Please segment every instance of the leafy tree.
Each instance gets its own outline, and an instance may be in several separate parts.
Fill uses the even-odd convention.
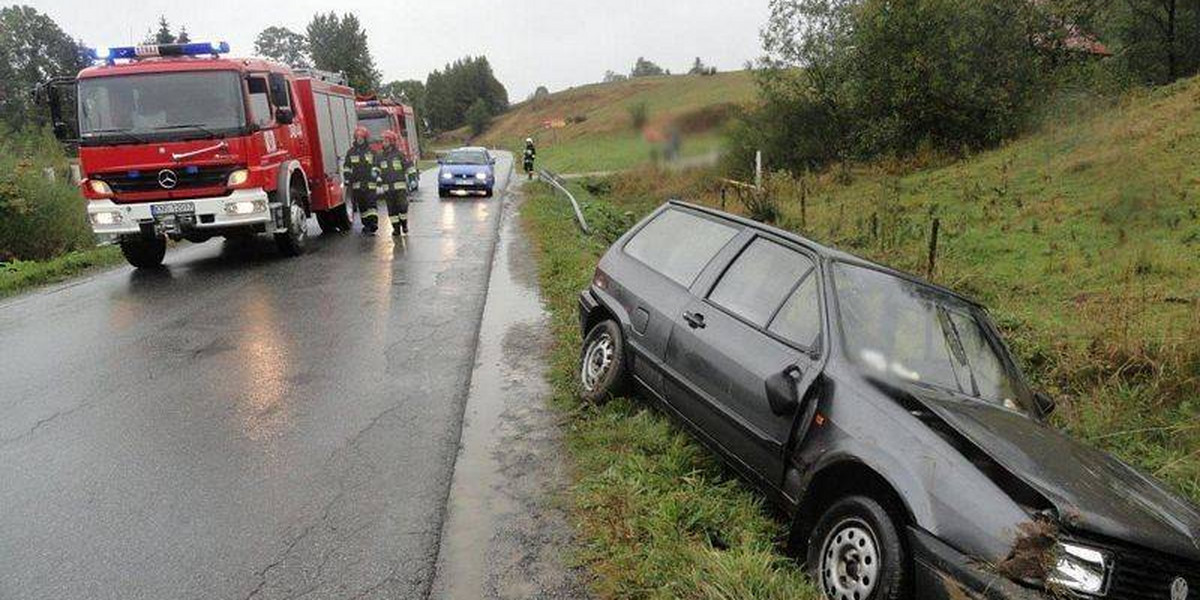
[[[415,108],[422,117],[425,109],[425,84],[417,80],[406,80],[404,81],[393,81],[381,86],[379,93],[381,97],[388,97],[404,101]]]
[[[176,37],[176,43],[182,44],[191,43],[191,38],[187,31],[186,26],[181,26],[179,33]]]
[[[1138,80],[1150,83],[1164,83],[1200,71],[1200,0],[1118,0],[1107,5],[1107,10],[1102,11],[1102,25],[1120,51],[1116,54],[1126,70]]]
[[[33,105],[32,92],[37,85],[54,76],[73,75],[86,65],[78,44],[62,31],[52,19],[28,6],[9,6],[0,9],[0,116],[10,128],[19,129],[43,123],[46,119],[45,111]]]
[[[668,74],[663,68],[653,62],[642,57],[639,57],[631,71],[630,77],[639,77],[656,76]]]
[[[369,92],[378,89],[380,76],[369,49],[367,35],[357,17],[351,13],[347,13],[340,17],[334,12],[314,15],[307,28],[307,36],[309,52],[314,66],[319,69],[343,73],[352,87],[361,92]]]
[[[735,160],[741,162],[755,150],[745,144],[758,144],[775,166],[802,169],[833,161],[887,154],[905,155],[925,146],[948,152],[991,146],[1014,134],[1022,125],[1044,83],[1043,52],[1036,42],[1043,34],[1038,4],[1005,0],[771,0],[769,21],[762,34],[766,55],[758,72],[762,105],[734,135]]]
[[[465,116],[467,122],[471,129],[473,135],[478,136],[486,129],[491,119],[491,111],[485,98],[477,98],[468,109]]]
[[[545,98],[550,96],[550,92],[546,86],[540,84],[533,93],[532,99],[536,100]]]
[[[258,34],[255,41],[255,53],[265,58],[286,64],[295,68],[307,68],[312,66],[308,48],[308,39],[303,35],[292,31],[285,27],[273,26],[265,29]]]
[[[611,70],[607,70],[602,79],[603,83],[611,83],[615,82],[624,81],[628,79],[626,75],[615,72]]]
[[[699,57],[696,57],[692,66],[688,73],[693,75],[700,74],[707,74],[709,69],[702,61]]]
[[[444,70],[436,70],[427,77],[425,88],[425,102],[426,116],[435,130],[449,130],[465,124],[467,112],[480,98],[487,104],[490,116],[499,114],[508,108],[508,92],[496,78],[486,57],[480,56],[463,58],[445,66]]]

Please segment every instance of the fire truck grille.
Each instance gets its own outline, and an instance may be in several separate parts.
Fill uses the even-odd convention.
[[[133,170],[95,174],[91,177],[107,182],[115,193],[143,193],[169,189],[174,190],[182,190],[198,188],[207,188],[223,186],[227,180],[230,173],[235,170],[236,166],[191,166],[166,169]],[[169,184],[173,179],[162,172],[168,169],[173,175],[174,186],[167,187],[163,183],[164,179]]]

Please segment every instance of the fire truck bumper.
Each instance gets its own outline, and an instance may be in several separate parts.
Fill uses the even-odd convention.
[[[110,241],[119,236],[152,232],[157,235],[184,235],[190,232],[217,234],[222,230],[250,229],[261,232],[272,232],[276,230],[269,198],[263,189],[234,190],[229,196],[191,199],[177,198],[165,201],[128,204],[119,204],[109,200],[88,201],[87,211],[94,233]]]

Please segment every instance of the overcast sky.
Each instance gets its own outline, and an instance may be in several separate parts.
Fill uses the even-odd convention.
[[[164,14],[175,28],[185,24],[193,40],[224,40],[230,42],[234,55],[251,55],[256,34],[270,25],[281,25],[302,33],[314,12],[354,12],[364,23],[376,63],[386,81],[397,79],[424,79],[428,72],[464,55],[486,55],[514,102],[525,98],[540,84],[554,91],[599,80],[607,69],[627,73],[637,57],[642,55],[675,72],[685,71],[696,56],[723,70],[740,68],[745,61],[759,56],[758,30],[766,20],[768,0],[395,0],[360,1],[298,0],[290,2],[207,0],[143,0],[139,1],[53,0],[23,0],[35,8],[50,15],[69,34],[95,46],[115,46],[140,41]]]

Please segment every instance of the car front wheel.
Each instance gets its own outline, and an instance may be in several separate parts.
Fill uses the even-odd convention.
[[[614,320],[606,320],[593,327],[585,338],[580,357],[579,369],[581,384],[581,397],[586,403],[603,403],[612,397],[621,395],[626,391],[628,380],[623,339],[619,325]]]
[[[809,540],[807,564],[825,597],[830,600],[899,600],[905,597],[907,559],[900,535],[893,519],[880,503],[868,496],[849,496],[835,503],[822,515]]]

